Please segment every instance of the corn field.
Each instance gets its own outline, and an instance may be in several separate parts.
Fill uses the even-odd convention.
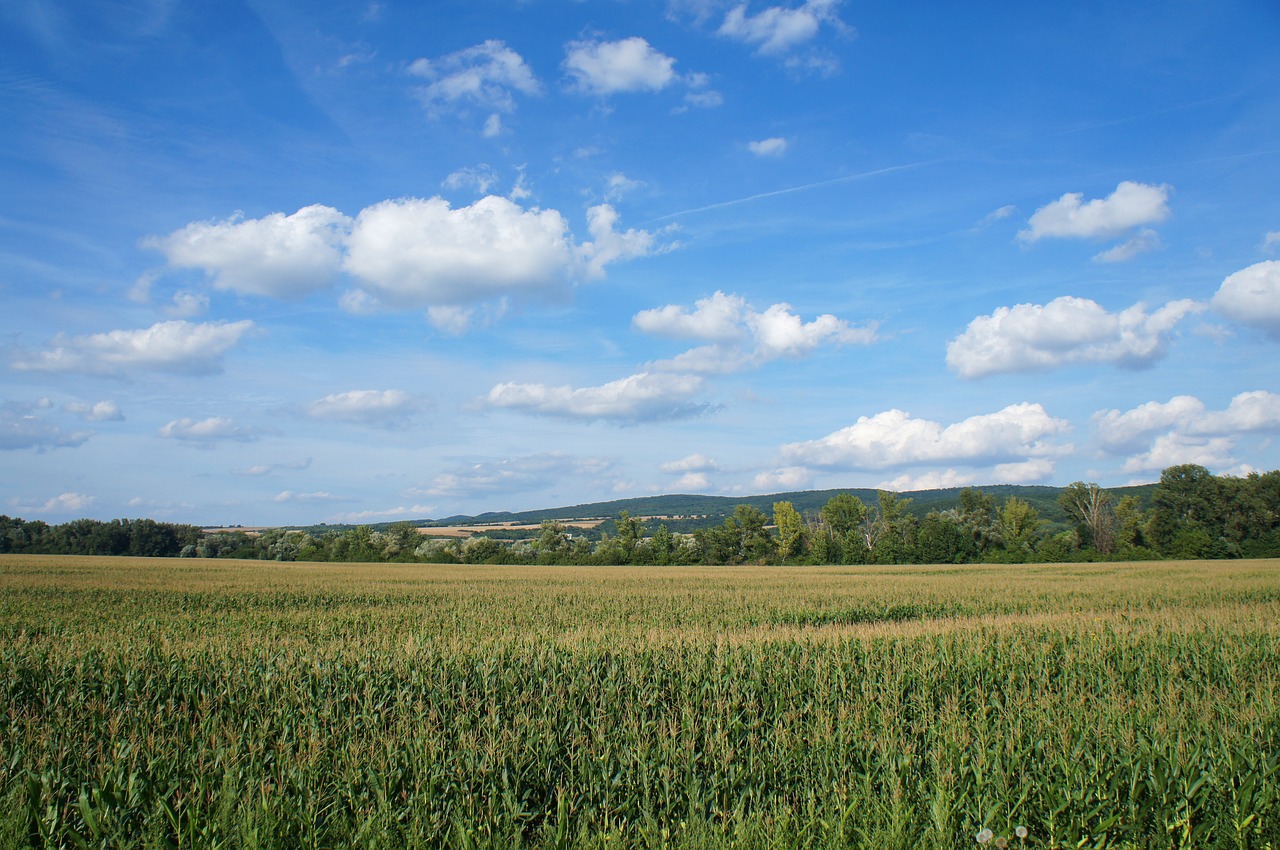
[[[3,555],[0,565],[0,847],[332,848],[649,847],[870,848],[1280,848],[1280,561],[936,567],[712,568],[590,568],[313,564]]]

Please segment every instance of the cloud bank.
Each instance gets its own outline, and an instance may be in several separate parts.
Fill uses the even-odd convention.
[[[1131,368],[1145,368],[1164,356],[1170,335],[1181,320],[1204,309],[1202,304],[1191,300],[1174,301],[1150,313],[1141,302],[1118,313],[1111,313],[1091,299],[1063,296],[1044,305],[1026,304],[999,308],[990,315],[973,318],[966,330],[947,345],[947,365],[963,378],[975,378],[999,373],[1041,371],[1072,364],[1099,363]]]

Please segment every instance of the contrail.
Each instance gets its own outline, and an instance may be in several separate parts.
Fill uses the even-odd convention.
[[[756,194],[749,196],[667,214],[653,218],[643,224],[648,224],[686,215],[732,206],[758,200],[871,177],[899,171],[912,169],[932,164],[941,160],[932,160],[921,162],[892,166],[801,185]]]

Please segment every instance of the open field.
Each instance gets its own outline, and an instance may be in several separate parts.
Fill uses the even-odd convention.
[[[0,555],[0,847],[87,846],[279,847],[678,846],[945,848],[972,846],[983,827],[1017,847],[1280,848],[1280,561],[934,567],[716,568],[593,568],[319,564]]]

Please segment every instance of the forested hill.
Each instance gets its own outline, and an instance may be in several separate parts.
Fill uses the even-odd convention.
[[[687,494],[650,496],[519,512],[489,512],[474,516],[460,515],[414,523],[423,526],[440,526],[503,523],[538,523],[544,520],[563,520],[585,518],[612,518],[625,511],[632,516],[678,518],[667,523],[674,532],[719,524],[740,505],[748,505],[771,515],[774,503],[788,501],[801,514],[814,515],[836,494],[847,493],[869,504],[876,503],[878,490],[863,488],[838,488],[735,497]],[[1002,502],[1012,496],[1032,504],[1043,520],[1053,525],[1067,525],[1069,519],[1057,500],[1063,487],[1018,485],[991,485],[977,488]],[[962,487],[903,492],[903,499],[909,499],[908,512],[923,518],[930,510],[946,510],[958,504]],[[1136,496],[1144,508],[1149,507],[1155,484],[1108,489],[1118,499],[1126,495]]]

